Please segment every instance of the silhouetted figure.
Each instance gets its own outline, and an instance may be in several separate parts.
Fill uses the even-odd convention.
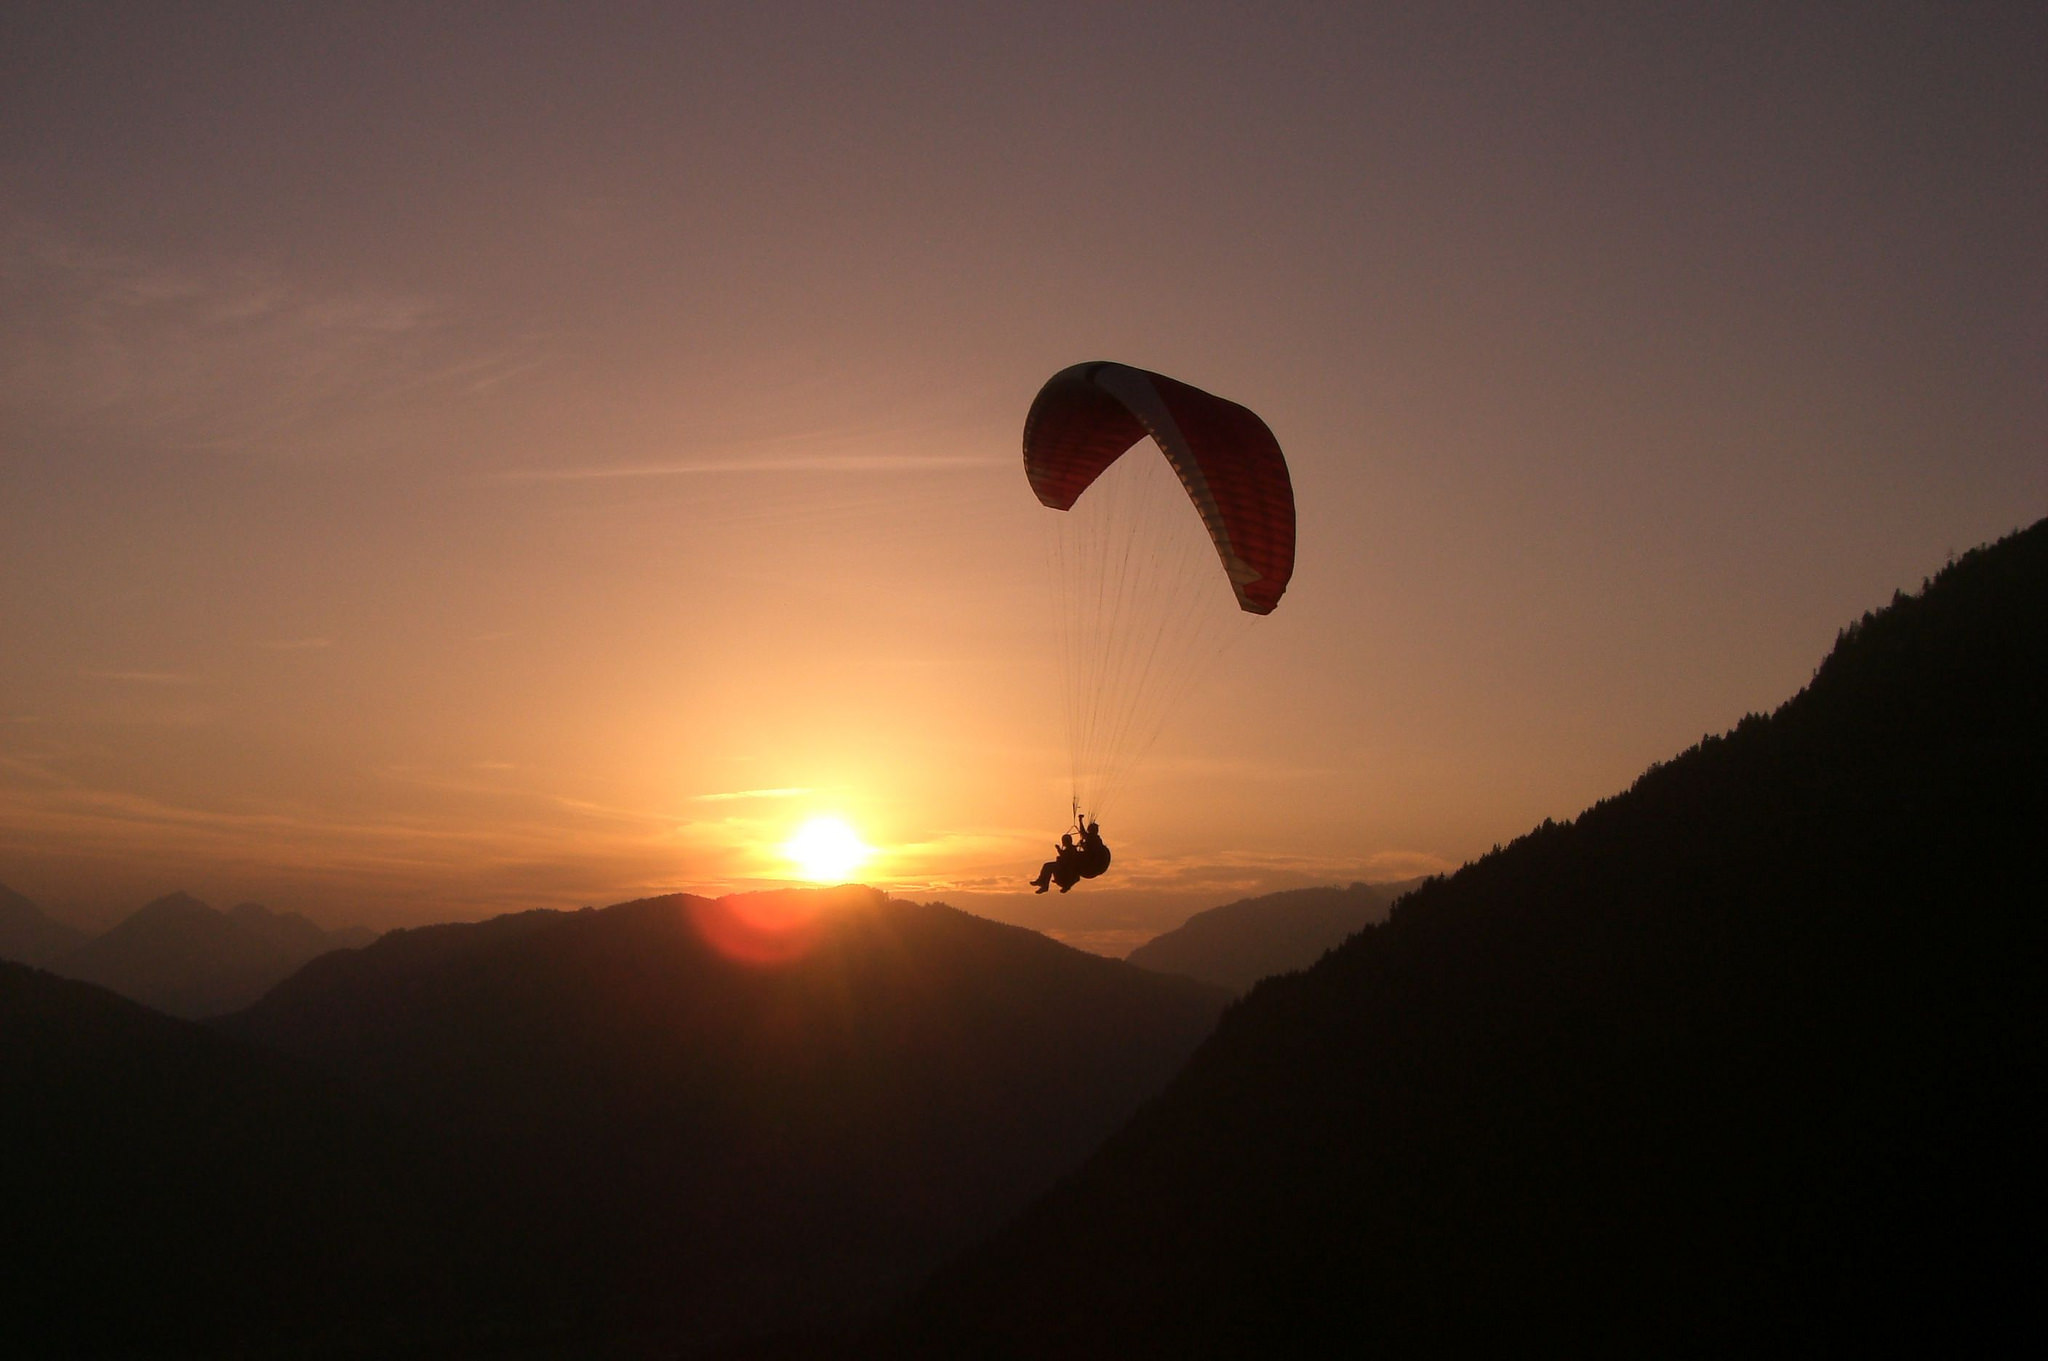
[[[1082,850],[1075,845],[1072,834],[1063,834],[1054,859],[1043,864],[1037,878],[1031,881],[1040,895],[1048,891],[1048,881],[1057,882],[1062,893],[1068,892],[1083,875],[1081,867]]]
[[[1111,861],[1111,851],[1101,837],[1097,823],[1091,819],[1085,824],[1078,849],[1078,871],[1081,878],[1093,879],[1100,876],[1109,868]]]
[[[1111,853],[1094,820],[1079,819],[1080,833],[1078,845],[1073,833],[1063,834],[1053,860],[1046,862],[1032,883],[1038,893],[1046,893],[1051,883],[1057,883],[1062,893],[1069,891],[1079,880],[1097,878],[1110,867]]]

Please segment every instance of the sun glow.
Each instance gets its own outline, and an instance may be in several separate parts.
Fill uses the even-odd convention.
[[[807,820],[782,847],[782,852],[798,869],[801,878],[818,883],[841,883],[873,854],[873,848],[863,842],[853,827],[841,817],[819,816]]]

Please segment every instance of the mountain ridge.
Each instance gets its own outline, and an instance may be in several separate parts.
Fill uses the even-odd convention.
[[[1645,771],[1628,789],[1417,889],[1393,913],[1305,972],[1265,980],[1237,1002],[1175,1080],[1077,1172],[992,1240],[946,1266],[876,1344],[887,1354],[946,1355],[971,1342],[988,1356],[1234,1355],[1319,1345],[1429,1352],[1557,1346],[1606,1354],[1729,1351],[1757,1337],[1827,1349],[1985,1347],[2026,1327],[2043,1242],[2034,1154],[2045,1131],[2027,1096],[2043,1041],[2040,827],[2047,825],[2048,521],[1958,559],[1922,589],[1850,624],[1798,696]]]
[[[0,960],[12,960],[33,966],[41,966],[83,944],[90,938],[89,933],[51,917],[32,901],[4,884],[0,884]]]
[[[1384,919],[1396,899],[1425,881],[1420,878],[1383,884],[1352,883],[1347,887],[1317,887],[1288,890],[1240,900],[1192,915],[1179,927],[1153,938],[1126,956],[1128,963],[1197,979],[1242,992],[1264,977],[1304,968],[1365,926]]]
[[[163,1015],[94,985],[15,965],[0,966],[0,1080],[28,1117],[0,1124],[0,1186],[34,1269],[1,1282],[0,1346],[38,1354],[691,1356],[789,1329],[841,1329],[904,1293],[945,1253],[987,1230],[1081,1157],[1180,1065],[1229,999],[1224,991],[1091,955],[1026,930],[857,888],[709,898],[676,895],[572,912],[538,911],[390,933],[365,949],[325,953],[244,1011],[198,1024]],[[174,900],[153,916],[192,916],[192,903]]]
[[[97,984],[170,1015],[190,1020],[225,1013],[247,1005],[308,961],[331,950],[349,948],[366,937],[362,927],[328,932],[298,914],[277,912],[256,903],[242,903],[223,913],[182,890],[157,897],[107,931],[47,960],[51,972]]]
[[[546,912],[390,933],[366,949],[323,956],[216,1029],[316,1067],[403,1123],[457,1140],[488,1182],[505,1187],[533,1238],[583,1245],[564,1269],[570,1293],[665,1336],[692,1338],[850,1316],[908,1288],[947,1252],[986,1232],[1079,1160],[1180,1066],[1229,999],[1225,991],[1079,951],[1028,930],[855,887],[709,898],[677,894],[575,912]]]

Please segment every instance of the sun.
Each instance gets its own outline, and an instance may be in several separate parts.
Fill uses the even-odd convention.
[[[841,883],[873,853],[873,848],[865,844],[850,824],[838,816],[818,816],[807,820],[781,848],[784,855],[797,867],[802,878],[819,883]]]

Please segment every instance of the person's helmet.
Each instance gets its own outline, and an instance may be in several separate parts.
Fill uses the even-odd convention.
[[[1063,834],[1061,840],[1063,846],[1071,847],[1073,844],[1072,834]]]
[[[1090,820],[1085,829],[1086,834],[1091,835],[1095,835],[1098,831],[1098,826],[1096,822]]]

